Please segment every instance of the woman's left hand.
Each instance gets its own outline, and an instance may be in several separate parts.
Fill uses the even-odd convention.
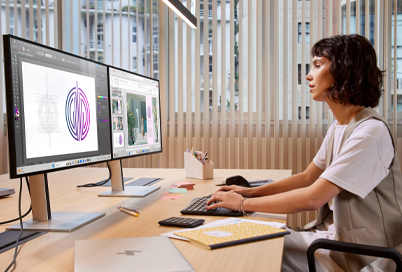
[[[217,191],[211,195],[211,197],[207,202],[207,206],[206,208],[207,210],[216,208],[221,207],[227,208],[233,210],[238,211],[239,205],[241,201],[243,198],[243,196],[233,191]]]

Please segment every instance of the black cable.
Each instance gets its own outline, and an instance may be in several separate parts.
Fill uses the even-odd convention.
[[[16,258],[18,254],[18,249],[20,238],[22,237],[23,233],[23,226],[21,212],[21,204],[22,186],[22,176],[20,179],[20,184],[19,199],[19,203],[18,208],[19,212],[19,216],[21,231],[19,236],[16,242],[16,244],[14,256],[12,261],[8,267],[6,268],[5,272],[6,272],[15,264]]]
[[[111,181],[111,172],[110,167],[108,161],[107,163],[106,161],[109,172],[109,178],[105,180],[95,183],[90,183],[82,185],[78,185],[77,188],[88,187],[94,187],[101,186],[108,182],[110,179]]]
[[[5,224],[7,224],[18,220],[20,219],[19,217],[11,220],[0,222],[0,225]],[[26,182],[29,194],[30,196],[30,188],[29,184],[28,179],[29,178],[25,177]],[[23,218],[29,214],[32,210],[32,207],[31,204],[29,210],[21,217]]]

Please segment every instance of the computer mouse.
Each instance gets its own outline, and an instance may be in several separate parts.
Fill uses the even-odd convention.
[[[226,180],[226,185],[236,185],[246,187],[251,187],[250,183],[243,177],[240,175],[235,175],[237,176],[228,177]]]

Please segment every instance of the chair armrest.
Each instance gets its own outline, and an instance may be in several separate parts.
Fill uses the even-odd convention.
[[[325,239],[318,239],[311,243],[307,251],[307,256],[309,268],[310,272],[316,272],[314,253],[319,248],[337,251],[348,253],[371,256],[392,259],[396,263],[397,267],[396,271],[402,271],[402,256],[400,252],[393,248],[383,247],[368,245],[337,241],[333,240]]]

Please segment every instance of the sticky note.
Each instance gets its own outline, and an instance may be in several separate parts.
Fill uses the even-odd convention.
[[[173,188],[168,192],[171,193],[187,193],[187,189],[185,188]]]
[[[163,193],[160,195],[164,196],[177,196],[181,194],[175,193],[177,194],[172,194],[168,192]]]

